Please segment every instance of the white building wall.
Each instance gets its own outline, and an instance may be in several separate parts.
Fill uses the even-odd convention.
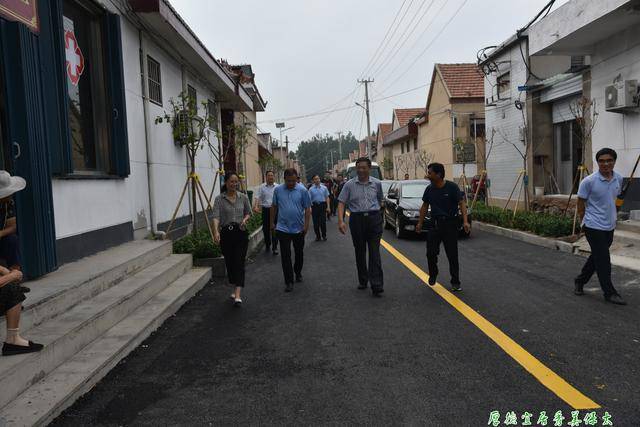
[[[497,101],[495,106],[486,106],[485,115],[487,142],[486,148],[488,153],[493,128],[495,130],[493,147],[487,160],[487,171],[491,184],[491,197],[506,200],[514,186],[519,173],[523,168],[522,158],[512,143],[516,144],[521,149],[525,148],[520,139],[520,130],[523,125],[522,112],[514,107],[514,102],[519,99],[522,103],[526,113],[526,92],[518,92],[518,86],[525,85],[527,78],[527,71],[517,44],[516,43],[495,58],[499,71],[485,77],[485,97],[489,98],[494,97]],[[502,75],[510,70],[510,82],[511,90],[509,99],[497,100],[497,85],[496,81],[498,76]],[[526,41],[522,41],[524,51],[526,52]]]
[[[591,95],[596,101],[596,106],[598,113],[598,119],[593,131],[592,143],[593,147],[592,155],[594,159],[597,151],[602,148],[607,147],[615,149],[618,154],[617,171],[626,177],[630,176],[633,166],[640,153],[640,115],[606,112],[604,95],[605,87],[613,83],[613,79],[620,75],[623,80],[635,79],[640,80],[640,24],[621,32],[614,36],[597,44],[592,59],[591,80]]]
[[[140,99],[140,90],[138,44],[137,30],[123,18],[122,25],[123,59],[125,76],[132,76],[125,81],[129,148],[131,163],[131,175],[125,179],[53,179],[52,190],[57,239],[73,236],[91,231],[125,223],[132,221],[134,225],[146,227],[144,216],[148,209],[148,197],[146,197],[146,168],[139,163],[145,159],[144,138],[144,127],[140,126],[142,115]],[[116,11],[111,4],[107,4],[114,13]]]
[[[135,25],[123,17],[121,20],[130,163],[131,175],[125,179],[54,179],[52,184],[56,226],[56,238],[60,239],[132,221],[135,231],[151,230],[149,184],[153,185],[155,196],[154,214],[157,223],[169,221],[176,206],[187,176],[187,163],[185,150],[173,144],[172,127],[168,123],[154,124],[155,118],[171,112],[170,98],[178,98],[183,88],[183,72],[180,63],[145,34],[145,42],[149,55],[161,64],[163,106],[148,102],[149,136],[152,147],[149,157],[151,164],[151,181],[148,176],[147,153],[140,62],[139,30]],[[206,147],[197,157],[197,171],[208,195],[211,190],[218,165]],[[195,77],[187,75],[185,80],[197,90],[200,114],[204,116],[204,108],[199,102],[208,99],[215,100],[213,92],[204,87]],[[189,199],[185,197],[178,212],[178,217],[190,215]],[[111,2],[102,3],[113,12],[118,12]],[[212,143],[216,144],[216,139],[212,136]]]

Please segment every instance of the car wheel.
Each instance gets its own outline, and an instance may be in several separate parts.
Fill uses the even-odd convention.
[[[401,221],[398,217],[395,222],[395,234],[397,238],[403,238],[405,235],[405,233],[402,227]]]

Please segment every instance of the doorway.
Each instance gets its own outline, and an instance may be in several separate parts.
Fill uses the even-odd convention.
[[[574,184],[578,169],[582,162],[582,146],[583,144],[579,126],[575,120],[558,123],[554,125],[554,150],[555,164],[554,171],[558,184],[559,190],[561,194],[569,194],[578,190]]]

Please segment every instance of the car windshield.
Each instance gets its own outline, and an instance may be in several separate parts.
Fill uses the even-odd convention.
[[[428,184],[424,183],[425,184],[410,184],[402,186],[402,198],[422,198],[425,190]]]
[[[382,185],[382,190],[384,195],[385,195],[389,192],[388,191],[392,184],[392,182],[384,181],[380,184]]]
[[[381,180],[382,179],[381,172],[379,166],[372,166],[371,170],[370,171],[370,176]],[[347,179],[351,179],[356,177],[357,175],[357,171],[355,167],[351,167],[347,172]]]

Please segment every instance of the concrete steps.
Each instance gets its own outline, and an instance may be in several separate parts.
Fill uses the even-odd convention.
[[[148,301],[138,309],[70,359],[58,367],[42,380],[36,383],[2,410],[2,417],[8,426],[45,425],[50,422],[77,399],[87,392],[121,360],[135,348],[209,281],[210,273],[209,269],[193,269]]]
[[[130,243],[64,267],[41,280],[27,283],[32,290],[27,299],[24,312],[27,325],[25,336],[34,341],[45,344],[43,351],[38,353],[0,358],[0,425],[10,421],[14,425],[31,425],[47,422],[95,384],[113,366],[175,311],[210,279],[210,269],[193,269],[191,255],[171,255],[171,243],[143,241]],[[38,410],[23,411],[25,402],[35,406]],[[59,382],[62,377],[69,378],[69,384],[62,386]],[[81,367],[82,360],[93,365]]]
[[[26,285],[32,289],[23,305],[23,312],[21,318],[21,331],[25,332],[33,327],[43,323],[59,314],[113,286],[138,271],[158,262],[172,254],[172,246],[170,241],[145,241],[130,242],[75,262],[64,265],[56,271],[35,281],[31,281]],[[0,329],[5,329],[5,320],[3,316],[0,320]]]

